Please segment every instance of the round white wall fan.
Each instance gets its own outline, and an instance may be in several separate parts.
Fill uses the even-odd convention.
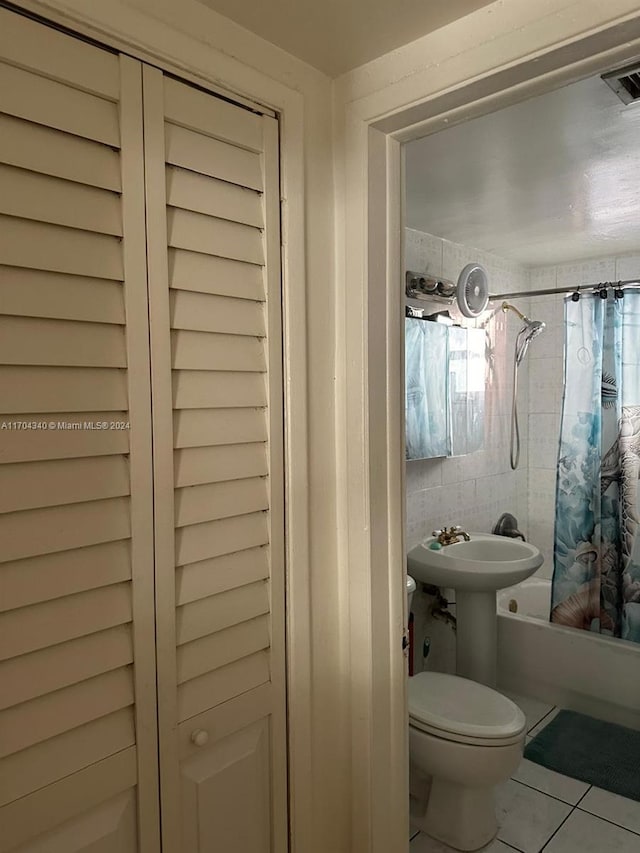
[[[470,318],[478,317],[487,307],[489,301],[488,280],[486,271],[480,264],[472,263],[466,265],[461,272],[458,279],[456,293],[458,307],[464,316]]]

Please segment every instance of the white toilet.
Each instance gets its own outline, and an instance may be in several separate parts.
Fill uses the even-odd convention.
[[[493,689],[465,678],[433,672],[422,672],[410,678],[408,692],[409,716],[409,741],[411,772],[412,823],[429,835],[458,850],[474,851],[489,843],[497,832],[493,788],[513,775],[522,758],[526,727],[524,714],[513,702]]]

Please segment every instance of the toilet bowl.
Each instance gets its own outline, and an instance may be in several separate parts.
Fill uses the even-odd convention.
[[[412,821],[420,830],[458,850],[474,851],[488,844],[497,832],[493,787],[509,778],[518,766],[522,757],[526,728],[524,714],[513,702],[493,689],[465,678],[433,672],[422,672],[409,679],[409,740],[411,771]]]

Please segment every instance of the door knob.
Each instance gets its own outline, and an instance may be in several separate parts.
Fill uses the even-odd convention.
[[[209,739],[209,733],[205,730],[200,729],[192,732],[191,736],[191,740],[194,745],[201,747],[207,744]]]

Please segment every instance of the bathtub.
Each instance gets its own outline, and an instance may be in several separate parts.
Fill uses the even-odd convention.
[[[498,686],[507,690],[634,728],[640,729],[640,645],[549,623],[551,581],[539,578],[532,578],[518,585],[498,592]]]

